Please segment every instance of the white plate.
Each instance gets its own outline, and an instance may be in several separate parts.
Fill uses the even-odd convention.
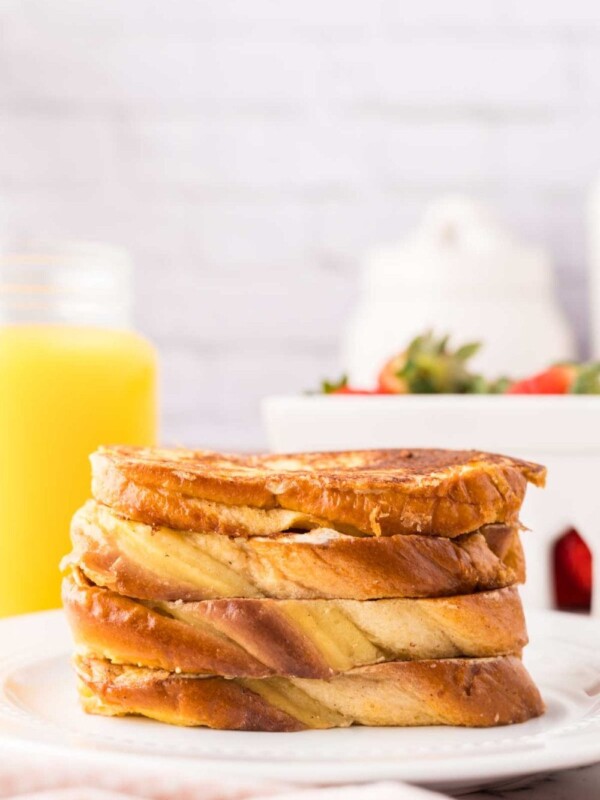
[[[48,612],[0,621],[0,740],[32,751],[35,747],[68,752],[71,758],[129,761],[133,767],[148,760],[181,774],[244,775],[290,781],[331,783],[396,778],[446,790],[488,785],[539,773],[600,762],[600,624],[587,617],[540,611],[530,616],[529,626],[532,643],[527,650],[526,663],[541,689],[548,708],[544,717],[519,725],[484,730],[439,727],[374,729],[358,727],[340,730],[281,733],[232,732],[177,728],[138,718],[113,719],[87,716],[78,707],[72,674],[69,665],[70,637],[61,612]]]

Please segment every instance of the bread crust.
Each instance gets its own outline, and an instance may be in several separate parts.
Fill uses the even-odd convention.
[[[385,661],[494,656],[519,652],[528,643],[523,612],[517,588],[440,599],[359,601],[325,600],[222,599],[191,603],[171,602],[145,604],[93,585],[76,569],[63,582],[63,605],[79,652],[121,663],[192,674],[213,674],[228,677],[250,677],[289,676],[309,678],[327,678],[356,667]]]
[[[76,564],[93,583],[127,596],[150,601],[197,601],[222,597],[270,597],[282,599],[345,599],[366,600],[386,598],[451,596],[500,588],[522,582],[525,578],[523,554],[517,529],[496,526],[455,539],[413,535],[359,538],[328,531],[271,537],[231,538],[216,534],[183,533],[124,520],[107,508],[90,501],[74,516],[72,526],[73,553],[65,560],[65,568]]]
[[[453,725],[475,727],[485,727],[523,722],[542,713],[544,708],[541,696],[518,657],[506,656],[489,659],[457,659],[434,661],[394,662],[359,668],[327,680],[313,680],[301,678],[232,679],[178,675],[166,671],[111,664],[105,660],[77,656],[75,662],[83,708],[90,713],[109,715],[137,714],[179,725],[241,730],[292,731],[313,728],[347,727],[352,724],[383,726]]]
[[[324,523],[346,532],[373,535],[419,534],[453,537],[496,523],[516,524],[528,481],[541,487],[545,480],[545,467],[521,460],[475,451],[423,450],[381,450],[285,455],[225,455],[204,451],[146,449],[130,447],[102,448],[91,456],[94,497],[130,519],[176,529],[244,536],[276,534],[292,527],[324,527]]]

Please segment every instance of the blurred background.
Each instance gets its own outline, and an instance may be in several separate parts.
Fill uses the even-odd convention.
[[[587,282],[586,207],[600,164],[600,10],[592,0],[475,0],[400,2],[393,0],[184,0],[107,3],[100,0],[4,0],[0,5],[0,232],[98,240],[129,248],[136,263],[136,326],[157,345],[161,357],[162,437],[166,442],[240,449],[265,446],[257,405],[264,394],[308,390],[340,370],[340,332],[356,300],[360,264],[368,248],[405,237],[436,197],[456,190],[489,203],[517,236],[548,248],[554,260],[560,300],[574,328],[581,356],[589,355]]]

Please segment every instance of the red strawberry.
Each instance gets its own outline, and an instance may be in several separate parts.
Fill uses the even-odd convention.
[[[352,387],[348,384],[348,379],[346,375],[344,375],[337,381],[323,381],[321,387],[321,392],[325,394],[346,395],[367,395],[386,394],[389,392],[379,389],[368,389]]]
[[[386,394],[406,394],[409,390],[406,381],[397,374],[404,368],[406,361],[405,353],[400,353],[391,358],[385,363],[378,376],[378,392]]]
[[[383,393],[376,390],[372,390],[356,388],[346,385],[332,390],[328,394],[343,395],[369,395],[380,394]]]
[[[592,581],[592,558],[590,550],[575,529],[570,529],[554,544],[553,559],[555,598],[557,607],[564,610],[573,609],[590,611],[591,605]]]
[[[481,376],[471,372],[467,364],[480,348],[480,344],[475,342],[465,344],[457,348],[449,347],[449,336],[437,337],[431,330],[412,340],[406,350],[394,356],[386,362],[379,373],[378,386],[380,392],[393,394],[472,393],[496,392],[500,390],[491,385]]]
[[[576,368],[572,365],[557,365],[550,368],[529,378],[518,381],[512,384],[507,390],[507,394],[548,394],[553,395],[569,393],[576,376]]]

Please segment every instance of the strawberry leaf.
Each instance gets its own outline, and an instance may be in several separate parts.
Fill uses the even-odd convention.
[[[321,393],[326,394],[332,394],[348,386],[348,377],[345,373],[338,381],[323,380],[321,384]]]
[[[472,342],[464,345],[458,348],[455,352],[455,358],[461,361],[465,361],[471,358],[480,350],[481,346],[481,342]]]
[[[575,394],[600,394],[600,362],[593,362],[582,366],[578,368],[576,376],[570,388],[570,393]]]

